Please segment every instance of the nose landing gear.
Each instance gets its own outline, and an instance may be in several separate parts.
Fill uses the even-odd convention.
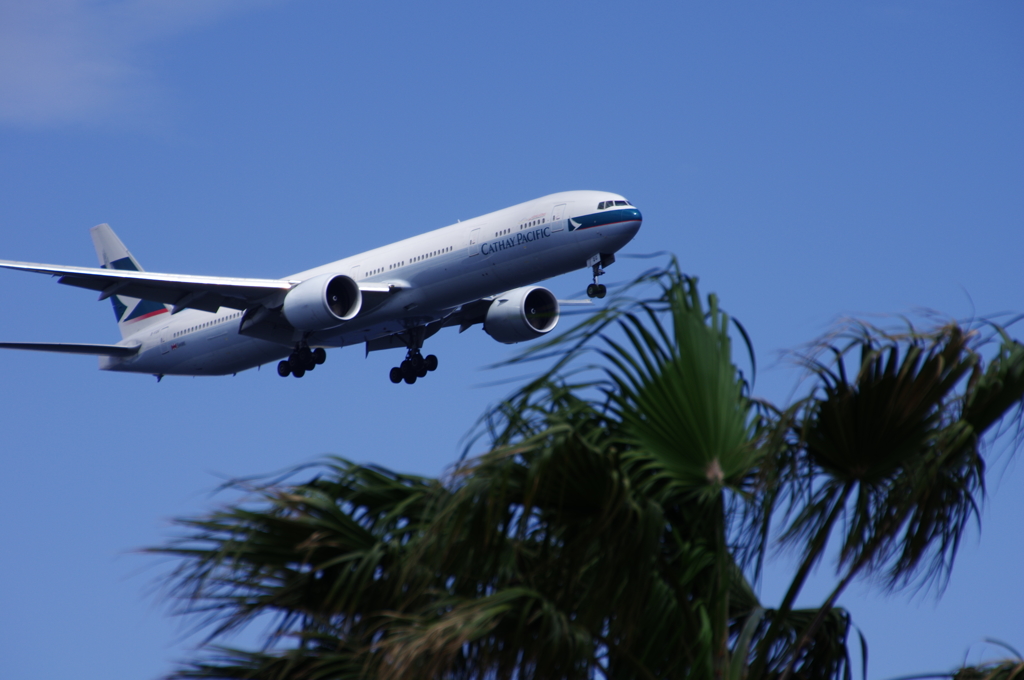
[[[598,277],[606,273],[601,267],[601,261],[599,260],[592,265],[593,275],[593,282],[587,286],[587,294],[589,298],[604,298],[607,293],[607,289],[605,285],[598,283]]]
[[[278,374],[282,377],[293,375],[297,378],[303,377],[307,371],[311,371],[326,361],[326,351],[320,347],[312,349],[304,345],[299,345],[287,360],[280,361],[277,367]]]
[[[389,376],[392,383],[397,384],[403,381],[410,385],[415,383],[417,379],[425,377],[427,373],[436,370],[439,361],[435,355],[422,356],[419,349],[409,349],[406,359],[399,366],[391,369]]]

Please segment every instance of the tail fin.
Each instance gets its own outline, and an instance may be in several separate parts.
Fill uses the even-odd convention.
[[[165,304],[119,295],[110,296],[121,335],[125,338],[148,326],[161,321],[160,315],[170,312]],[[132,271],[144,271],[107,223],[94,226],[90,231],[100,264],[102,268]]]

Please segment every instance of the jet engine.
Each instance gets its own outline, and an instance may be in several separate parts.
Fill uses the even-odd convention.
[[[527,286],[509,291],[495,298],[487,310],[484,323],[484,330],[493,338],[502,343],[511,344],[538,338],[554,329],[559,319],[559,305],[557,299],[548,289],[537,286]]]
[[[359,313],[362,303],[362,296],[357,283],[351,278],[345,275],[325,274],[304,281],[288,291],[284,299],[282,311],[288,322],[296,329],[309,331],[333,328],[354,317]]]

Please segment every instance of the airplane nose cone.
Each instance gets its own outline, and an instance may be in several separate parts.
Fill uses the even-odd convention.
[[[627,235],[627,241],[633,238],[639,230],[642,224],[642,215],[640,211],[634,207],[630,212],[629,219],[622,224],[624,234]]]
[[[609,239],[615,250],[617,250],[625,246],[628,242],[632,240],[639,230],[642,223],[642,216],[640,211],[634,207],[631,207],[627,210],[623,210],[617,215],[618,221],[610,226],[611,227],[605,235]]]

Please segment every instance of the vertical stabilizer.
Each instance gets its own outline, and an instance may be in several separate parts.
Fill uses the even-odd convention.
[[[169,312],[169,308],[165,304],[119,295],[112,295],[110,298],[121,335],[125,338],[148,326],[165,319],[160,316]],[[100,264],[102,268],[134,271],[144,271],[107,223],[94,226],[90,231]]]

